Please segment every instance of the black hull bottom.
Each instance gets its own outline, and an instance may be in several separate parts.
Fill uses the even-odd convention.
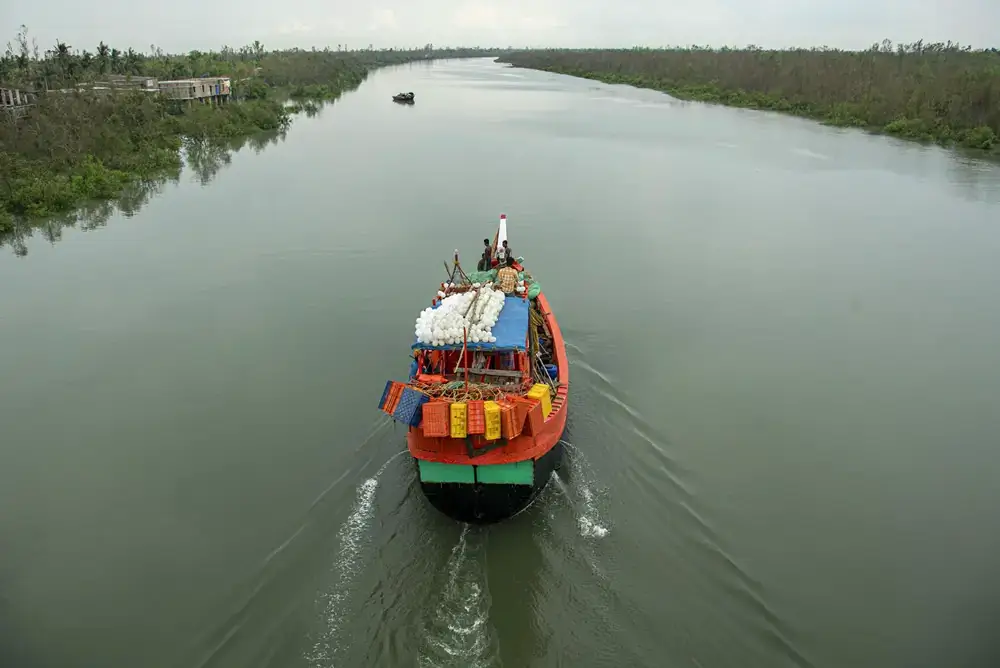
[[[437,510],[457,521],[478,524],[491,524],[507,519],[526,509],[546,486],[553,472],[560,467],[564,446],[559,441],[551,450],[535,462],[534,485],[466,483],[420,483],[424,495]]]

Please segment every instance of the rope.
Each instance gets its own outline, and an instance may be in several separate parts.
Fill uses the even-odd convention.
[[[499,401],[512,390],[508,387],[479,383],[470,383],[467,390],[464,381],[455,381],[444,384],[435,384],[416,382],[409,383],[410,386],[423,392],[434,398],[443,400],[449,403],[488,400]]]
[[[538,381],[548,385],[552,394],[556,391],[555,383],[542,364],[539,353],[540,346],[539,339],[539,332],[545,325],[544,317],[533,303],[529,311],[529,318],[530,322],[529,333],[529,351],[533,373]]]
[[[529,355],[534,360],[540,348],[538,331],[544,325],[544,318],[533,304],[529,310]]]

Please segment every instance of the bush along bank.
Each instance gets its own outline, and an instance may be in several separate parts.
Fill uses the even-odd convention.
[[[34,92],[36,104],[21,117],[0,115],[0,232],[12,230],[15,218],[37,219],[72,210],[85,201],[114,199],[128,186],[179,169],[183,141],[220,142],[286,127],[295,111],[313,112],[322,104],[359,85],[373,68],[427,58],[426,51],[267,50],[258,42],[237,49],[225,47],[218,51],[170,55],[153,46],[150,54],[112,48],[102,42],[92,50],[78,50],[60,41],[42,55],[23,26],[14,43],[0,59],[0,87]],[[160,80],[221,76],[231,77],[232,93],[229,103],[184,105],[141,90],[95,90],[95,86],[115,76],[154,77]],[[432,50],[432,58],[497,54],[486,50]],[[282,99],[291,96],[296,103],[287,107]]]
[[[180,167],[182,138],[220,140],[284,127],[289,121],[289,115],[279,102],[268,100],[254,100],[215,107],[199,104],[184,110],[171,109],[167,100],[138,91],[127,91],[111,95],[84,92],[41,96],[29,116],[0,125],[0,208],[5,214],[0,225],[10,226],[13,216],[37,218],[69,210],[86,200],[115,198],[128,184]]]
[[[977,50],[952,44],[915,44],[895,46],[887,41],[860,52],[823,49],[765,50],[756,48],[732,49],[543,50],[514,52],[497,60],[511,65],[662,91],[680,99],[717,103],[729,106],[777,111],[810,118],[835,126],[858,127],[903,138],[929,141],[987,151],[1000,149],[1000,51]]]
[[[154,177],[130,180],[117,195],[106,199],[90,199],[65,212],[38,218],[15,217],[0,211],[0,248],[9,247],[16,256],[28,255],[28,242],[36,234],[52,245],[62,240],[65,228],[92,230],[104,227],[117,212],[129,217],[136,214],[169,184],[179,184],[182,173],[180,165],[162,170]],[[237,138],[204,140],[183,138],[183,151],[185,168],[189,176],[205,186],[230,164],[234,153],[247,147],[258,153],[269,146],[283,141],[287,135],[286,130],[250,134]]]

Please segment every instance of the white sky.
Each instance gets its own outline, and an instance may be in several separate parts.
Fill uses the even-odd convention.
[[[45,51],[59,38],[77,49],[93,49],[101,39],[113,46],[148,51],[151,43],[171,52],[217,48],[223,44],[238,46],[259,39],[268,48],[327,46],[413,46],[431,42],[437,45],[526,46],[649,46],[702,44],[740,46],[753,43],[768,47],[829,45],[844,48],[862,48],[888,37],[895,42],[952,40],[978,47],[1000,46],[1000,0],[716,0],[344,0],[179,0],[143,3],[132,0],[102,0],[96,5],[76,0],[40,0],[30,3],[0,1],[0,24],[5,30],[4,40],[13,40],[19,25],[25,24]]]

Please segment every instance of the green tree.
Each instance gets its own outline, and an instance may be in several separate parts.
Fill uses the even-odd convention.
[[[97,47],[96,56],[96,61],[98,69],[98,73],[102,75],[107,74],[110,68],[110,49],[102,40]]]
[[[962,144],[974,148],[995,147],[1000,130],[1000,59],[995,49],[977,50],[951,42],[894,45],[887,39],[863,51],[846,51],[827,48],[768,50],[752,45],[742,49],[699,47],[659,49],[581,50],[554,49],[514,52],[505,56],[503,61],[520,66],[661,90],[680,98],[779,111],[814,118],[832,124],[863,127],[908,138]]]

